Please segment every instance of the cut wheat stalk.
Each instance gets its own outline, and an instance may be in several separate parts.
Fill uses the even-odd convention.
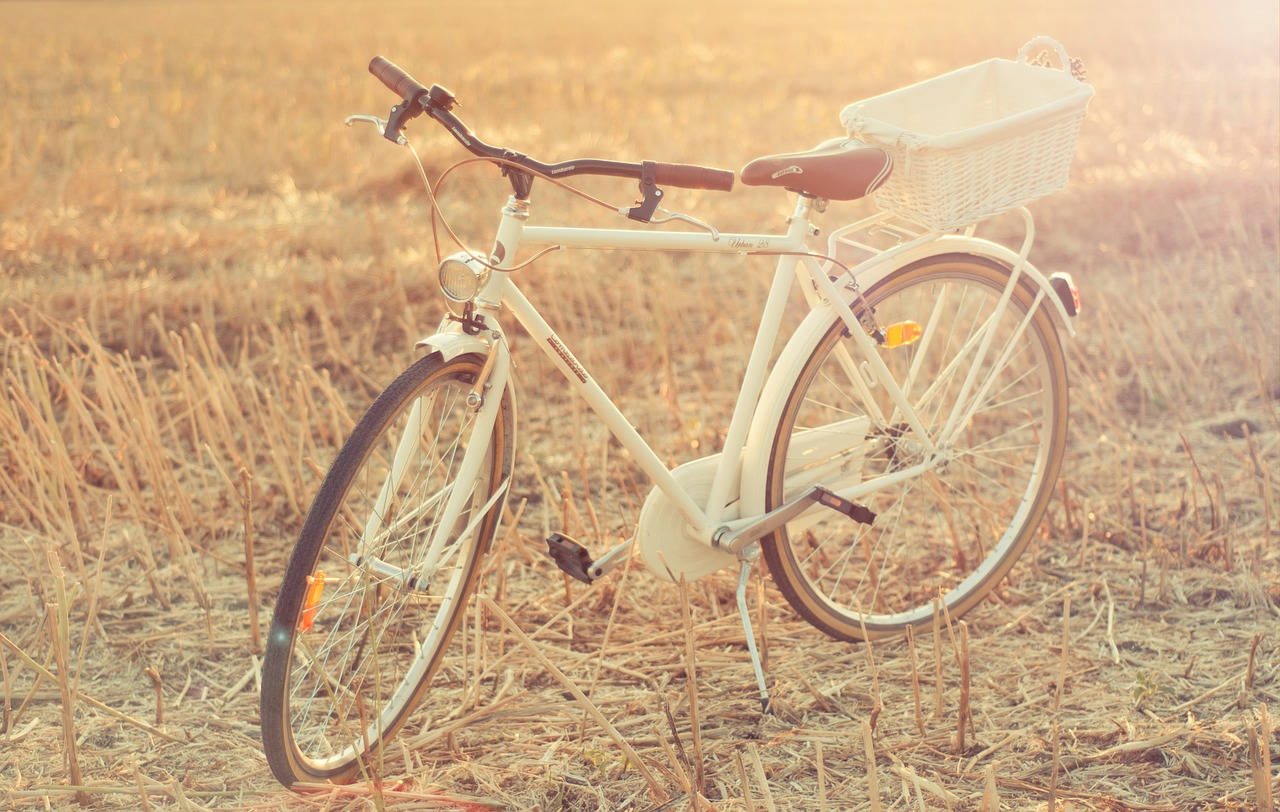
[[[621,601],[624,594],[628,575],[631,569],[633,558],[629,558],[622,566],[621,572],[614,581],[612,587],[612,596],[609,615],[595,656],[596,662],[588,689],[588,695],[593,694],[600,683],[601,676],[606,667],[604,660],[612,636],[615,629],[615,622]],[[584,714],[580,736],[585,735],[586,718]]]
[[[13,732],[13,723],[11,697],[11,686],[6,654],[0,649],[0,688],[4,692],[0,700],[0,731],[5,737],[5,742],[12,742]]]
[[[1052,722],[1051,735],[1051,768],[1050,779],[1047,794],[1047,803],[1046,808],[1048,812],[1057,812],[1058,807],[1056,802],[1058,790],[1058,782],[1061,766],[1061,754],[1060,725],[1057,719]]]
[[[1151,543],[1148,535],[1147,524],[1147,507],[1144,501],[1139,510],[1139,521],[1141,536],[1142,553],[1138,595],[1135,603],[1135,607],[1140,607],[1145,603],[1148,572],[1151,554]]]
[[[148,796],[148,790],[144,783],[136,754],[132,760],[131,766],[138,792],[139,798],[139,805],[142,812],[151,812],[150,802]]]
[[[1179,716],[1185,711],[1212,697],[1240,684],[1241,676],[1233,675],[1214,687],[1189,700],[1174,707],[1165,712],[1167,718],[1171,720]]]
[[[1252,774],[1255,794],[1259,812],[1274,812],[1273,781],[1270,756],[1270,744],[1272,740],[1272,730],[1267,706],[1264,702],[1258,709],[1258,727],[1257,732],[1251,723],[1247,726],[1249,762]]]
[[[960,803],[961,799],[952,792],[939,784],[922,777],[912,767],[905,764],[895,755],[890,752],[890,770],[901,779],[911,785],[915,790],[918,796],[923,792],[927,792],[936,797],[941,799],[950,807]]]
[[[925,736],[925,728],[922,707],[917,657],[915,643],[914,626],[908,625],[906,629],[906,634],[911,672],[911,679],[914,711],[916,726],[921,737]]]
[[[1115,608],[1107,580],[1103,577],[1102,584],[1106,600],[1107,617],[1106,630],[1106,640],[1111,656],[1111,660],[1113,664],[1118,664],[1120,660],[1119,650],[1115,641],[1114,632],[1114,618]],[[1145,572],[1145,559],[1143,566]]]
[[[46,551],[53,584],[54,600],[48,603],[49,638],[53,647],[58,671],[57,676],[61,694],[62,721],[66,762],[70,777],[70,785],[83,786],[77,746],[73,677],[70,672],[70,648],[69,597],[63,572],[56,552],[51,548]],[[83,806],[89,804],[89,796],[83,792],[76,792],[77,802]]]
[[[971,758],[966,763],[963,772],[968,773],[980,762],[987,757],[1026,734],[1022,731],[1014,731],[999,741],[983,750]]]
[[[32,489],[32,511],[43,519],[43,524],[52,536],[73,542],[73,548],[79,555],[79,544],[75,542],[75,526],[81,517],[70,496],[76,487],[77,479],[72,472],[74,467],[66,457],[67,444],[61,436],[52,405],[52,396],[48,390],[48,380],[43,376],[33,377],[42,385],[26,392],[19,381],[14,380],[8,388],[9,398],[26,415],[26,428],[18,435],[24,438],[23,445],[29,449],[28,454],[32,461],[43,458],[48,459],[49,464],[29,467],[37,481],[37,487]],[[82,564],[79,569],[84,572]]]
[[[879,791],[874,742],[871,727],[868,721],[864,720],[862,724],[862,737],[866,762],[867,784],[867,793],[870,799],[872,812],[881,812],[882,806]]]
[[[686,766],[682,758],[678,757],[667,738],[655,727],[652,731],[654,738],[659,744],[665,754],[682,792],[687,796],[692,790],[692,783],[686,770]]]
[[[869,719],[869,724],[873,733],[874,733],[880,715],[883,709],[878,669],[871,639],[867,632],[864,618],[861,623],[865,654],[871,676],[872,688],[872,707]]]
[[[816,770],[816,776],[819,812],[826,812],[827,806],[826,772],[822,739],[815,739],[813,743],[814,751],[814,759]]]
[[[1059,667],[1057,677],[1052,711],[1055,717],[1059,714],[1062,698],[1068,674],[1068,665],[1071,648],[1070,620],[1071,616],[1071,596],[1069,592],[1064,598],[1062,614],[1063,618],[1060,647]]]
[[[984,786],[979,812],[1001,812],[1001,802],[996,777],[996,764],[992,763],[987,765],[983,778]]]
[[[765,770],[754,742],[747,742],[747,749],[755,774],[756,780],[760,788],[766,808],[771,812],[778,812],[770,787]]]
[[[819,709],[825,712],[832,713],[840,712],[840,708],[828,697],[823,694],[800,672],[794,669],[790,669],[787,673],[802,686],[809,695],[813,698]]]
[[[933,611],[932,626],[933,648],[935,671],[933,720],[941,720],[944,712],[943,687],[943,669],[941,649],[941,599],[935,596],[933,600]]]
[[[155,698],[155,724],[159,726],[164,724],[164,713],[163,684],[161,676],[158,670],[152,666],[148,666],[144,668],[144,674],[152,681]]]
[[[543,666],[601,726],[625,754],[629,762],[645,780],[656,802],[664,803],[670,798],[647,766],[626,740],[607,719],[595,704],[590,701],[576,684],[559,669],[507,614],[501,607],[486,596],[480,597],[490,611],[506,626],[520,644],[534,656]]]
[[[696,648],[696,638],[694,633],[686,580],[682,574],[678,583],[682,619],[685,631],[685,645],[686,681],[689,709],[696,789],[698,793],[706,795],[705,767],[702,743],[701,721],[698,706],[698,682],[695,652]]]
[[[1210,490],[1188,441],[1183,433],[1179,430],[1178,436],[1190,462],[1196,479],[1200,484],[1209,503],[1210,513],[1210,531],[1216,531],[1219,526],[1219,518],[1217,505],[1213,494]],[[1199,515],[1194,498],[1192,501],[1193,513]]]
[[[244,531],[244,567],[247,593],[248,618],[250,629],[250,646],[253,654],[263,654],[259,616],[259,601],[254,553],[254,541],[253,508],[254,496],[253,477],[246,468],[240,468],[241,500]]]
[[[733,754],[742,790],[742,797],[744,806],[747,812],[756,812],[755,800],[751,790],[750,782],[742,760],[740,750],[734,749]]]
[[[1156,749],[1172,742],[1186,737],[1194,733],[1194,728],[1183,728],[1169,733],[1143,740],[1126,742],[1093,754],[1078,757],[1070,762],[1073,767],[1078,763],[1089,762],[1106,761],[1114,758]]]
[[[57,786],[36,785],[24,790],[15,790],[7,792],[8,797],[40,799],[68,795],[84,795],[92,801],[92,796],[129,796],[141,794],[139,790],[132,787],[83,785]],[[231,799],[242,798],[246,793],[242,790],[180,790],[180,784],[175,782],[167,784],[156,783],[147,786],[145,792],[152,794],[164,794],[179,801],[179,792],[198,798],[221,799]]]
[[[172,742],[183,743],[185,740],[166,733],[111,707],[87,694],[80,692],[74,697],[78,701],[82,701],[114,717],[141,729],[151,734]],[[35,670],[37,674],[54,682],[58,681],[57,676],[31,657],[7,636],[0,632],[0,643],[7,647],[19,657],[27,666]]]
[[[973,724],[970,702],[971,680],[971,672],[968,625],[966,621],[959,621],[960,633],[960,691],[957,717],[956,754],[962,756],[967,752],[966,739],[966,729]],[[976,740],[976,728],[974,735]]]
[[[665,717],[677,752],[682,763],[686,765],[690,764],[689,758],[686,752],[673,714],[669,703],[658,688],[654,685],[655,698]]]
[[[1061,724],[1060,713],[1062,696],[1064,692],[1068,673],[1068,662],[1070,651],[1070,642],[1071,592],[1064,596],[1062,614],[1063,618],[1061,635],[1059,664],[1052,706],[1051,751],[1051,773],[1048,791],[1047,810],[1053,812],[1057,809],[1056,802],[1061,762],[1061,742],[1060,738]]]

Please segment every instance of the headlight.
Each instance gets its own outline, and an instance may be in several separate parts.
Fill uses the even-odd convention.
[[[466,252],[460,252],[445,259],[439,267],[438,276],[440,287],[446,297],[456,302],[463,303],[473,300],[485,286],[489,279],[492,270],[478,257]]]

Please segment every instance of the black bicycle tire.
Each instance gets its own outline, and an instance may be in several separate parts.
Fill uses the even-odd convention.
[[[479,355],[462,355],[445,362],[438,354],[430,354],[413,363],[376,398],[347,439],[318,490],[293,549],[276,604],[263,663],[260,714],[264,752],[274,775],[285,787],[301,782],[347,782],[356,778],[371,756],[395,736],[421,699],[435,673],[463,614],[470,594],[474,590],[502,511],[505,495],[492,505],[478,526],[467,558],[462,582],[436,652],[411,695],[382,730],[382,736],[338,766],[322,770],[312,769],[296,744],[289,715],[289,696],[296,630],[306,590],[306,576],[313,572],[334,519],[347,497],[352,482],[390,426],[423,391],[433,384],[455,376],[474,379],[485,362]],[[509,386],[503,393],[495,426],[494,449],[501,449],[490,462],[488,499],[509,477],[513,458],[514,408]]]

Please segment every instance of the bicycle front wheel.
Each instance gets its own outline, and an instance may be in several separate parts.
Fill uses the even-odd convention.
[[[824,632],[843,640],[874,639],[931,621],[937,596],[955,617],[974,607],[1009,571],[1032,538],[1047,506],[1062,461],[1067,422],[1067,382],[1062,350],[1048,307],[1037,303],[1031,284],[1017,284],[1003,313],[997,307],[1011,274],[1008,268],[983,258],[956,254],[925,259],[894,272],[870,289],[854,309],[871,306],[877,325],[919,324],[922,335],[913,343],[877,350],[929,436],[936,440],[954,412],[966,416],[943,442],[942,463],[928,467],[924,448],[855,348],[842,320],[833,323],[799,371],[778,424],[766,478],[766,506],[771,510],[814,484],[837,490],[866,489],[858,500],[876,515],[868,525],[823,507],[812,508],[762,542],[762,552],[774,580],[794,610]],[[988,352],[978,353],[985,330],[993,331]]]
[[[275,777],[287,787],[297,782],[349,781],[371,765],[383,746],[417,707],[437,721],[460,708],[467,686],[461,638],[451,651],[451,640],[481,569],[481,559],[496,529],[512,461],[513,409],[509,389],[488,395],[501,398],[490,434],[480,411],[467,403],[485,359],[467,354],[446,362],[431,354],[411,366],[377,398],[344,445],[315,497],[290,559],[275,610],[263,670],[261,717],[264,751]]]

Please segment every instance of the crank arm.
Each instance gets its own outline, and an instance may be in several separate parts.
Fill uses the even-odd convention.
[[[598,579],[615,569],[623,563],[630,557],[634,543],[634,538],[625,541],[611,549],[590,565],[589,572],[593,580]]]
[[[745,548],[778,529],[803,513],[816,503],[835,510],[862,524],[871,524],[875,517],[874,513],[864,506],[843,498],[822,486],[814,485],[807,491],[768,513],[734,529],[727,526],[719,530],[712,539],[712,546],[739,555]]]

